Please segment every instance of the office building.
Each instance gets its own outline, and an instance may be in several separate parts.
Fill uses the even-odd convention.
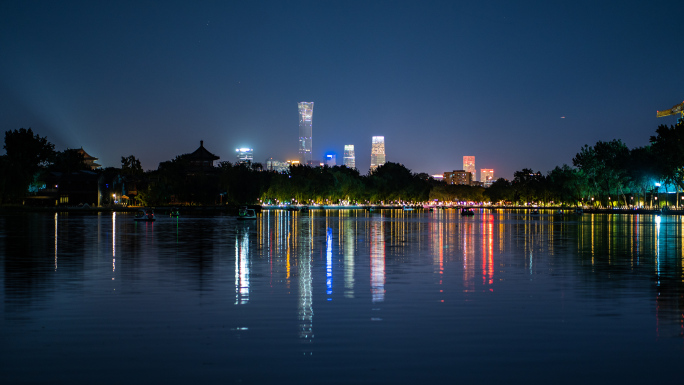
[[[344,165],[349,168],[355,168],[355,154],[354,145],[345,145],[344,148]]]
[[[385,159],[385,151],[384,136],[373,136],[372,138],[371,161],[370,170],[373,171],[378,167],[384,164],[386,160]]]
[[[249,164],[253,163],[253,149],[249,148],[238,148],[236,150],[237,164]]]
[[[475,160],[475,156],[463,156],[463,170],[471,173],[472,178],[474,179],[478,176],[476,175]]]
[[[330,154],[326,154],[326,165],[330,167],[332,167],[336,166],[336,154],[328,153]]]
[[[312,119],[314,103],[312,102],[298,102],[299,120],[299,154],[301,163],[307,165],[311,165],[312,161]]]
[[[274,158],[270,158],[265,160],[265,168],[267,171],[271,171],[279,173],[286,172],[290,171],[289,170],[290,163],[273,159]]]
[[[492,169],[481,169],[480,176],[480,181],[482,182],[484,187],[489,187],[494,181],[494,170]]]
[[[458,185],[471,185],[472,181],[472,175],[470,172],[463,170],[455,170],[452,172],[444,172],[444,180],[447,184]]]

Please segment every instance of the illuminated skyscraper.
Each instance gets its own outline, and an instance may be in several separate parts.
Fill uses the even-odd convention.
[[[300,160],[302,164],[310,164],[312,160],[312,119],[314,103],[312,102],[298,102],[299,120],[299,150]]]
[[[249,148],[238,148],[240,149],[236,149],[237,159],[237,163],[240,164],[251,164],[253,161],[253,149]]]
[[[344,148],[344,165],[349,168],[355,168],[355,154],[354,145],[345,145]]]
[[[336,162],[336,154],[332,153],[328,153],[327,155],[326,153],[326,162],[325,164],[330,167],[333,167],[337,165]]]
[[[372,139],[371,162],[370,170],[373,171],[378,167],[385,163],[385,153],[384,136],[373,136]]]
[[[480,182],[482,182],[484,186],[485,187],[489,187],[494,181],[494,170],[492,169],[481,169],[480,178]]]
[[[463,156],[463,170],[467,172],[470,172],[474,180],[476,178],[475,157],[476,156]]]

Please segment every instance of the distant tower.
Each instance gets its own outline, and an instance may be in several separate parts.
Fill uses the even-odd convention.
[[[344,165],[349,168],[355,168],[355,154],[354,145],[345,145],[344,148]]]
[[[326,153],[326,165],[330,167],[333,167],[337,165],[336,162],[336,154],[332,153],[328,153],[327,155]]]
[[[370,170],[373,171],[378,167],[385,164],[385,151],[384,136],[373,136],[372,139],[371,162]]]
[[[489,187],[494,181],[494,170],[492,169],[481,169],[480,178],[480,182],[482,182],[484,186],[485,187]]]
[[[238,148],[240,149],[236,149],[237,161],[238,164],[249,164],[253,163],[253,149],[249,148]]]
[[[475,157],[475,156],[463,156],[463,168],[466,172],[470,172],[474,180],[476,178]]]
[[[311,163],[312,159],[312,119],[314,103],[312,102],[298,102],[299,120],[299,154],[301,163],[306,165]]]

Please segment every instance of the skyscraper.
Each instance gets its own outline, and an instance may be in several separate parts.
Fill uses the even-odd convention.
[[[326,165],[330,167],[333,167],[337,165],[336,162],[336,154],[332,153],[328,153],[327,155],[326,153]]]
[[[470,172],[474,180],[476,178],[475,157],[475,156],[463,156],[463,168],[466,172]]]
[[[244,164],[242,163],[251,164],[253,161],[253,149],[249,148],[238,148],[240,149],[236,149],[237,161],[238,164]]]
[[[480,181],[483,182],[484,187],[489,187],[494,181],[494,170],[492,169],[481,169],[480,177]]]
[[[312,119],[314,103],[312,102],[298,102],[299,120],[299,150],[300,160],[302,164],[310,164],[312,160]]]
[[[355,168],[355,154],[354,145],[345,145],[344,148],[344,165],[349,168]]]
[[[373,171],[378,167],[385,163],[385,153],[384,136],[373,136],[372,139],[371,162],[370,170]]]

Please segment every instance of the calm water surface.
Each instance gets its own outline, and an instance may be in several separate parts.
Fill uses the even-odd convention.
[[[159,217],[155,223],[135,223],[131,214],[23,214],[0,216],[0,384],[29,383],[138,384],[147,383],[296,384],[399,383],[648,383],[681,381],[681,366],[684,361],[684,223],[680,217],[643,215],[530,216],[522,212],[478,212],[475,217],[462,217],[455,211],[387,211],[320,211],[306,215],[266,210],[256,221],[240,222],[229,216]]]

